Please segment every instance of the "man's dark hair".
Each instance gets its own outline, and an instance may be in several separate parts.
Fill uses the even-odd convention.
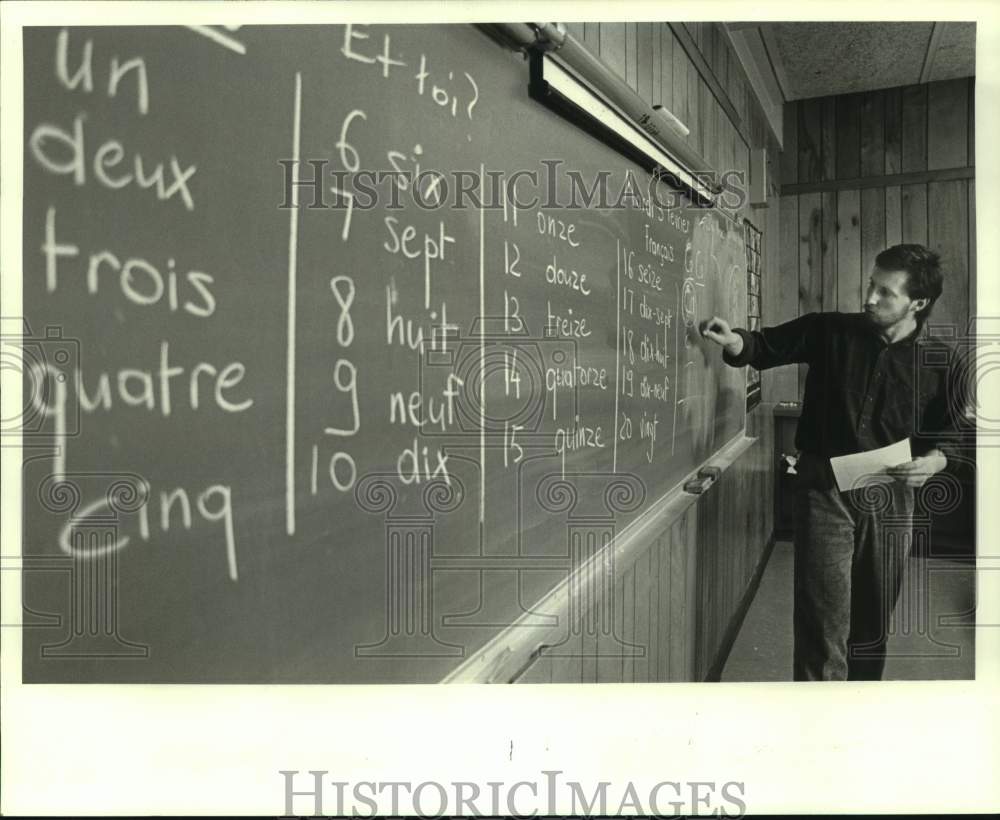
[[[886,249],[877,255],[874,265],[885,271],[904,271],[908,274],[906,284],[906,292],[910,299],[928,298],[929,304],[914,316],[919,327],[923,325],[930,313],[933,306],[942,293],[942,273],[938,254],[919,244],[899,244]]]

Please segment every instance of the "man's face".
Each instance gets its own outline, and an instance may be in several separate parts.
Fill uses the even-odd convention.
[[[863,306],[865,314],[874,324],[883,329],[889,328],[913,315],[925,305],[926,300],[911,300],[907,294],[906,286],[908,277],[907,271],[888,271],[875,267],[870,278],[866,298]]]

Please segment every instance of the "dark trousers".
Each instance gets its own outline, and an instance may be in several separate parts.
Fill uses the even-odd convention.
[[[795,514],[794,606],[794,649],[793,672],[794,680],[880,680],[884,670],[890,618],[899,596],[904,568],[912,538],[913,490],[900,483],[874,485],[862,490],[838,491],[828,460],[802,453],[799,460]]]

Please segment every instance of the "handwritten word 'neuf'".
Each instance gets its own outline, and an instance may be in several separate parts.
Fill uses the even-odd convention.
[[[183,167],[175,156],[170,156],[166,172],[162,161],[151,167],[138,152],[128,159],[124,145],[118,139],[109,139],[101,144],[94,152],[89,165],[94,179],[105,188],[119,190],[132,186],[153,190],[158,200],[165,201],[177,196],[188,211],[193,211],[196,205],[188,183],[197,170],[195,165]],[[35,127],[29,139],[29,149],[34,160],[46,171],[53,174],[71,176],[76,186],[86,186],[88,168],[84,122],[86,114],[81,112],[74,119],[71,132],[51,123],[41,123]]]

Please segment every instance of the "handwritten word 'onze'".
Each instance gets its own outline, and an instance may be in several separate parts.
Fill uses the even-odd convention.
[[[112,139],[103,143],[94,153],[91,164],[93,177],[104,187],[117,190],[133,185],[155,191],[158,200],[168,200],[178,195],[188,211],[194,210],[195,203],[187,183],[196,172],[196,166],[192,165],[183,168],[176,157],[170,156],[168,173],[173,179],[168,183],[165,179],[164,165],[161,161],[150,170],[140,154],[136,153],[130,162],[132,174],[116,168],[126,156],[126,150],[120,141]],[[87,183],[87,168],[85,144],[84,113],[79,113],[74,120],[71,133],[51,123],[42,123],[35,128],[29,140],[29,147],[34,160],[49,173],[71,176],[78,187]],[[69,155],[59,156],[67,150]]]

